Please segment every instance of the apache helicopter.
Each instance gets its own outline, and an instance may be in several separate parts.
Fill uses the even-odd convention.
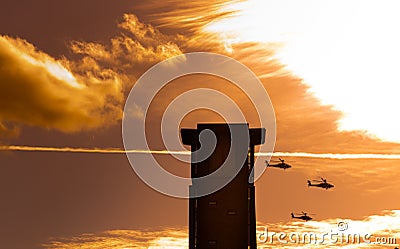
[[[334,187],[334,185],[327,182],[327,180],[321,177],[321,180],[313,180],[311,181],[317,182],[319,182],[314,184],[309,180],[307,180],[309,188],[311,186],[317,187],[324,188],[327,190]]]
[[[265,162],[267,165],[267,167],[271,167],[280,168],[285,170],[292,167],[292,166],[284,162],[286,161],[280,158],[279,159],[278,157],[279,161],[275,160],[272,160],[270,161],[277,162],[277,164],[269,164],[268,161],[265,161]]]
[[[300,214],[295,214],[300,216],[295,216],[294,213],[291,213],[291,217],[293,218],[300,219],[306,221],[312,220],[312,217],[308,216],[307,213],[303,212]]]

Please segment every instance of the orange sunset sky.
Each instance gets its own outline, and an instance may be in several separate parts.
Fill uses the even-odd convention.
[[[287,0],[199,1],[170,0],[162,1],[52,0],[20,1],[2,0],[0,14],[0,248],[187,248],[188,200],[162,195],[148,186],[135,174],[125,155],[121,132],[121,126],[125,102],[130,90],[141,75],[158,62],[189,52],[211,52],[233,57],[253,71],[269,94],[276,115],[276,135],[275,152],[294,167],[284,170],[268,167],[256,183],[256,197],[258,229],[279,232],[323,232],[337,229],[337,222],[345,222],[352,233],[373,234],[371,241],[378,237],[398,238],[393,244],[356,244],[307,245],[258,242],[259,248],[393,248],[400,243],[400,126],[398,114],[400,86],[399,66],[400,50],[400,4],[395,0]],[[250,127],[260,127],[255,110],[258,104],[249,100],[243,92],[227,80],[209,75],[189,75],[173,80],[153,100],[146,117],[146,131],[152,150],[164,150],[160,128],[162,116],[168,104],[181,94],[196,88],[210,88],[229,96],[241,109]],[[198,122],[221,122],[224,118],[212,111],[196,110],[183,117],[179,127],[171,127],[175,131],[181,127],[194,128]],[[189,176],[189,164],[179,161],[170,155],[156,154],[155,158],[169,171],[181,176]],[[307,187],[307,179],[315,179],[326,178],[336,186],[328,190]],[[291,219],[290,213],[303,211],[312,214],[313,220],[307,223]],[[259,165],[263,165],[264,158],[260,156]]]

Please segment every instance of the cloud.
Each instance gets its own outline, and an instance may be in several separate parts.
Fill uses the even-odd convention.
[[[225,18],[218,19],[201,28],[205,33],[216,34],[229,46],[246,42],[258,42],[266,44],[280,43],[281,47],[276,52],[275,57],[289,70],[303,79],[303,84],[310,86],[309,90],[325,104],[330,104],[344,113],[337,121],[339,129],[343,131],[364,130],[386,141],[400,142],[400,137],[397,131],[399,124],[396,115],[392,115],[400,103],[397,97],[399,76],[397,72],[397,62],[400,55],[399,44],[400,38],[397,26],[399,19],[396,10],[398,5],[397,1],[390,0],[382,2],[376,1],[317,1],[311,0],[299,2],[295,1],[281,1],[247,0],[221,7],[223,11],[238,11],[236,15]]]
[[[67,105],[49,105],[44,108],[47,116],[53,117],[53,121],[43,120],[42,115],[20,115],[21,111],[12,112],[6,117],[1,109],[0,120],[5,128],[8,121],[59,129],[63,131],[74,131],[99,127],[110,121],[104,120],[119,120],[123,97],[121,92],[128,90],[138,76],[157,62],[188,51],[209,51],[227,54],[244,63],[260,77],[271,98],[277,115],[278,139],[276,147],[278,151],[325,153],[398,153],[399,146],[392,143],[379,143],[362,131],[338,132],[338,122],[344,115],[330,106],[324,105],[309,92],[309,88],[302,79],[294,75],[284,67],[275,56],[281,45],[277,43],[240,42],[226,45],[227,40],[214,35],[205,28],[219,20],[223,20],[227,17],[236,16],[237,12],[229,8],[230,1],[218,1],[204,5],[202,1],[193,1],[188,5],[186,1],[174,0],[155,4],[156,8],[166,10],[162,13],[158,12],[151,15],[153,25],[141,22],[134,14],[125,14],[118,25],[119,33],[106,42],[71,41],[70,46],[74,59],[64,59],[57,60],[41,52],[35,50],[32,45],[21,40],[18,48],[31,46],[35,56],[27,54],[38,62],[30,65],[38,71],[34,77],[44,78],[56,85],[61,81],[59,89],[47,88],[48,84],[39,83],[42,89],[51,89],[50,93],[39,93],[40,97],[31,101],[34,108],[49,97],[49,103],[56,102],[58,98]],[[17,94],[6,89],[1,94],[11,96],[17,102],[27,94]],[[15,60],[28,64],[26,57],[14,55]],[[139,107],[131,112],[140,118],[143,114]],[[143,3],[142,9],[153,7],[154,1],[150,4]],[[8,43],[19,39],[3,38]],[[4,73],[3,66],[1,74],[10,75],[11,69]],[[169,98],[165,98],[159,106],[163,106]],[[50,61],[52,66],[42,62],[44,57],[44,61]],[[224,83],[222,88],[232,90]],[[17,105],[5,109],[13,110]],[[2,86],[8,86],[3,79]],[[188,84],[180,84],[179,89]],[[190,86],[197,87],[193,82]],[[110,114],[114,118],[108,118]]]
[[[0,137],[14,137],[18,135],[19,134],[19,130],[18,127],[14,126],[13,127],[9,127],[4,124],[0,122]]]
[[[118,154],[133,153],[162,154],[188,155],[189,156],[191,155],[190,151],[179,151],[157,150],[125,150],[122,148],[83,148],[61,147],[43,147],[31,146],[9,145],[0,146],[0,150],[9,151],[32,151],[55,152],[67,152],[90,153],[114,153]],[[284,157],[309,158],[314,159],[336,159],[340,160],[353,159],[377,159],[400,160],[400,154],[345,154],[323,153],[323,154],[303,152],[280,152],[266,153],[262,152],[258,153],[256,151],[255,155],[258,157],[269,157],[267,156]],[[311,166],[315,168],[317,166]],[[0,125],[0,130],[2,127]]]
[[[254,18],[245,23],[238,22],[243,12],[237,7],[243,4],[238,1],[216,1],[205,4],[199,1],[193,1],[189,4],[181,0],[174,0],[160,3],[152,1],[148,3],[143,3],[142,9],[153,10],[150,19],[158,28],[167,30],[171,33],[185,33],[185,43],[179,45],[184,51],[210,51],[229,55],[243,63],[259,76],[269,94],[275,109],[277,121],[277,134],[278,140],[275,148],[280,151],[304,151],[318,153],[394,153],[399,151],[399,145],[394,143],[380,143],[377,138],[364,130],[354,130],[348,131],[340,130],[340,122],[345,115],[332,105],[323,104],[310,90],[311,88],[303,78],[295,75],[277,55],[285,48],[285,44],[279,39],[259,40],[254,39],[250,36],[245,39],[235,39],[234,31],[235,27],[241,27],[245,25],[253,25],[260,28],[253,33],[261,36],[278,30],[264,30],[265,25],[270,25],[275,22],[257,22],[259,16],[249,16]],[[216,31],[213,27],[220,24],[227,24]],[[261,7],[257,12],[263,12]]]
[[[37,49],[34,45],[23,39],[4,36],[0,36],[0,135],[15,133],[15,128],[9,127],[5,124],[12,124],[37,126],[67,132],[73,132],[107,126],[121,119],[124,96],[124,90],[130,86],[136,77],[151,65],[157,62],[182,53],[176,42],[183,38],[177,35],[169,36],[162,33],[151,25],[141,23],[135,15],[126,14],[118,26],[122,32],[112,38],[109,44],[80,41],[71,41],[70,46],[73,59],[62,58],[56,59]]]
[[[380,248],[380,247],[384,237],[388,243],[391,238],[399,239],[400,233],[398,226],[400,219],[400,210],[391,210],[385,211],[377,215],[372,215],[359,220],[342,219],[329,219],[325,220],[304,222],[300,221],[292,221],[284,223],[257,223],[258,248],[370,248]],[[51,238],[48,243],[42,245],[47,248],[101,248],[187,248],[188,239],[186,226],[176,228],[165,228],[153,231],[147,230],[116,230],[106,231],[95,234],[89,233],[74,237],[68,238]],[[287,235],[284,239],[278,240],[278,233],[283,233]],[[322,241],[322,236],[326,232],[329,236],[325,235],[323,243],[317,243]],[[317,236],[310,240],[310,234],[314,234]],[[288,236],[294,234],[292,241]],[[357,234],[360,234],[360,240],[357,240]],[[333,233],[333,238],[329,235]],[[345,240],[349,238],[348,242]]]
[[[45,53],[37,50],[33,45],[23,39],[0,36],[0,120],[4,125],[4,121],[27,125],[37,126],[55,129],[66,132],[71,132],[98,127],[111,120],[115,120],[121,118],[121,112],[118,107],[122,101],[121,86],[121,80],[115,72],[99,67],[95,61],[87,60],[78,63],[68,61],[64,59],[57,60]]]
[[[78,41],[72,41],[70,47],[73,53],[80,54],[111,66],[115,68],[121,69],[126,72],[132,71],[137,71],[139,63],[149,65],[183,53],[177,43],[183,40],[183,36],[175,35],[166,35],[162,33],[157,29],[151,25],[140,22],[136,16],[132,14],[125,14],[122,21],[117,25],[121,29],[121,33],[111,39],[110,44],[106,45],[101,43]]]
[[[258,223],[257,230],[262,239],[258,243],[259,247],[264,248],[276,247],[283,248],[380,248],[385,245],[394,245],[399,242],[400,231],[398,224],[400,221],[400,214],[399,210],[388,210],[376,215],[368,216],[358,220],[346,219],[343,220],[339,218],[305,222],[301,221],[293,221],[285,223],[266,223],[268,224]],[[277,234],[281,232],[287,235],[285,239],[286,243],[277,240],[278,236],[272,237],[272,232]],[[310,237],[302,237],[306,234],[309,235],[310,233],[316,235],[317,241],[312,239],[310,244]],[[289,236],[292,233],[301,237],[293,236],[293,243],[291,243]],[[326,234],[323,243],[317,243],[322,242],[323,234]]]
[[[240,0],[221,0],[211,1],[206,3],[201,0],[196,0],[188,2],[181,0],[171,0],[167,1],[148,1],[142,5],[144,9],[163,9],[163,11],[153,15],[154,19],[153,20],[161,27],[179,27],[184,29],[184,30],[193,34],[199,34],[199,31],[206,26],[218,20],[220,20],[233,15],[238,11],[228,9],[231,4],[240,2]]]
[[[231,50],[228,43],[223,40],[221,40],[219,34],[208,32],[204,32],[205,28],[213,23],[238,14],[238,11],[229,8],[230,5],[235,3],[242,2],[239,0],[218,0],[205,2],[201,0],[189,1],[191,2],[180,0],[158,1],[151,0],[141,4],[141,8],[151,12],[152,13],[149,17],[150,21],[154,23],[158,28],[167,30],[168,32],[173,33],[184,34],[185,38],[185,42],[180,46],[187,51],[209,51],[223,53]]]
[[[50,248],[54,249],[59,248],[76,248],[78,247],[83,249],[110,248],[146,248],[150,249],[163,248],[168,249],[187,248],[188,241],[187,240],[187,233],[185,228],[178,227],[180,228],[168,228],[157,231],[137,230],[115,230],[107,231],[95,234],[90,233],[75,237],[69,238],[51,238],[49,243],[42,245],[46,248]]]

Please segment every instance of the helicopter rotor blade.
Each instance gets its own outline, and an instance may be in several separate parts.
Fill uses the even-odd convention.
[[[317,214],[305,212],[300,212],[302,213],[293,213],[296,215],[315,215]]]
[[[270,161],[278,162],[282,162],[282,160],[277,159],[271,159]],[[297,161],[287,160],[283,160],[285,162],[291,162],[292,163]]]
[[[318,180],[312,180],[310,181],[317,182],[322,182],[324,181]]]

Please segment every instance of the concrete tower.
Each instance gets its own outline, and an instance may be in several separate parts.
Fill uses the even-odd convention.
[[[190,198],[189,203],[189,249],[204,249],[208,248],[221,249],[257,249],[256,236],[255,189],[252,172],[254,165],[254,146],[264,143],[265,137],[265,129],[261,128],[253,129],[249,129],[247,124],[198,124],[196,129],[181,129],[181,136],[182,140],[185,145],[190,145],[192,153],[200,149],[199,134],[205,130],[211,130],[214,134],[217,140],[215,148],[211,155],[205,160],[197,163],[192,156],[191,171],[191,177],[196,178],[206,176],[220,168],[227,158],[229,153],[233,153],[233,155],[243,154],[243,148],[245,149],[244,153],[247,153],[245,163],[238,162],[234,159],[228,161],[227,167],[233,167],[239,170],[238,174],[225,186],[214,193],[200,197]],[[239,143],[247,143],[247,141],[240,141],[231,136],[230,129],[237,129],[237,128],[248,131],[250,143],[244,145]],[[193,194],[198,187],[194,180],[189,191]],[[220,176],[215,179],[223,181],[224,175]]]

